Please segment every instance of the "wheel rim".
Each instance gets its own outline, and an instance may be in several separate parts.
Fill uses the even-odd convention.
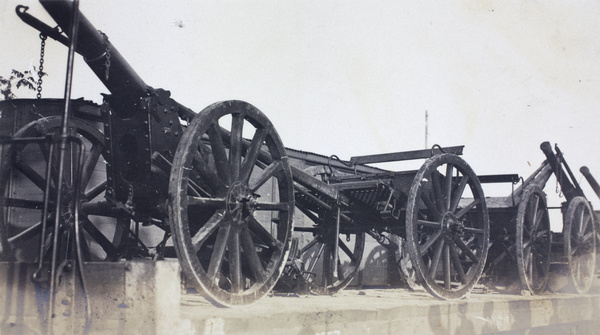
[[[209,300],[220,305],[229,306],[249,304],[269,292],[280,275],[290,246],[294,203],[291,171],[284,147],[275,129],[264,115],[254,107],[241,101],[229,101],[209,106],[194,119],[183,136],[174,158],[169,189],[170,197],[170,221],[176,250],[185,273],[201,290]],[[244,134],[250,134],[251,140],[243,140]]]
[[[82,120],[72,119],[69,124],[69,133],[78,135],[84,146],[83,166],[79,169],[76,158],[78,150],[72,145],[67,146],[65,177],[63,183],[61,221],[60,249],[62,257],[69,254],[70,242],[74,237],[73,219],[76,171],[80,171],[80,204],[79,219],[82,227],[81,232],[84,241],[81,245],[85,261],[117,261],[121,254],[120,246],[126,230],[123,225],[128,221],[117,217],[111,212],[104,196],[106,189],[106,179],[105,166],[102,154],[104,147],[104,137],[96,127]],[[0,218],[0,238],[7,247],[2,249],[5,258],[23,262],[32,262],[39,259],[39,249],[42,230],[42,220],[43,198],[46,180],[45,170],[50,151],[48,143],[30,143],[26,144],[15,144],[6,147],[7,154],[2,163],[2,170],[0,174],[0,184],[4,191],[0,196],[1,211]],[[61,126],[61,117],[47,117],[28,124],[15,134],[14,138],[39,137],[58,133]],[[55,221],[56,185],[58,167],[58,150],[55,150],[51,170],[51,187],[45,241],[52,241],[53,226]],[[45,244],[44,260],[48,258],[51,244]]]
[[[564,235],[564,246],[569,268],[570,278],[577,292],[581,294],[586,293],[592,285],[594,276],[596,257],[596,248],[595,233],[594,214],[587,200],[583,197],[576,197],[569,203],[565,220]]]
[[[411,186],[407,207],[406,221],[407,241],[412,263],[423,286],[434,296],[444,299],[458,299],[470,292],[482,274],[487,254],[489,239],[489,219],[483,191],[476,175],[466,162],[457,156],[450,154],[439,154],[426,161],[417,173]]]
[[[518,208],[517,218],[516,241],[516,248],[517,264],[520,278],[523,289],[527,290],[535,294],[541,294],[545,289],[549,276],[551,243],[550,224],[545,195],[540,187],[532,185],[525,189]]]

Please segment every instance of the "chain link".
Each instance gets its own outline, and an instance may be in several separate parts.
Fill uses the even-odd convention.
[[[37,75],[38,75],[37,86],[36,91],[37,89],[37,99],[41,99],[42,97],[42,84],[43,82],[42,77],[44,74],[43,69],[45,50],[45,44],[47,37],[46,35],[40,34],[39,36],[41,40],[40,60]]]

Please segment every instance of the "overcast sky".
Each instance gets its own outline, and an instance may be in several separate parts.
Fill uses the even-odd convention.
[[[543,140],[558,143],[579,179],[579,167],[586,164],[600,180],[599,120],[600,94],[600,2],[596,1],[281,1],[153,1],[81,0],[81,10],[94,25],[105,33],[148,85],[168,89],[176,100],[198,112],[213,102],[230,99],[246,100],[261,109],[273,122],[287,147],[329,155],[335,154],[345,159],[358,155],[420,149],[425,146],[425,112],[429,115],[427,145],[466,145],[463,157],[478,174],[517,173],[526,177],[545,159],[538,146]],[[30,13],[53,25],[38,2],[3,0],[0,4],[0,75],[8,75],[13,68],[23,70],[39,63],[39,34],[17,18],[13,10],[18,3],[30,5]],[[43,97],[62,97],[67,49],[56,42],[48,42]],[[104,88],[78,57],[73,95],[100,102]],[[588,189],[587,195],[600,210],[597,197]],[[548,185],[546,193],[554,193],[554,185]],[[21,92],[22,98],[34,93]]]

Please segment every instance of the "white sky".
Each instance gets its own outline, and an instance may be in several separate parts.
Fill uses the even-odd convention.
[[[105,33],[148,85],[170,90],[176,100],[198,112],[215,101],[230,99],[246,100],[258,107],[272,120],[287,147],[328,155],[336,154],[343,159],[358,155],[420,149],[425,146],[425,110],[429,115],[429,145],[466,145],[463,157],[478,174],[517,173],[526,177],[545,159],[538,145],[547,140],[559,144],[574,171],[586,164],[600,180],[600,157],[598,147],[600,92],[600,2],[596,1],[322,1],[157,1],[81,0],[81,10],[94,25]],[[52,25],[52,21],[36,1],[0,1],[0,75],[7,76],[12,68],[23,70],[39,62],[39,34],[20,21],[14,13],[16,4],[29,4],[31,14]],[[45,70],[50,74],[44,80],[44,97],[62,97],[67,49],[56,42],[48,42]],[[78,57],[73,96],[101,102],[100,92],[107,92]],[[590,189],[586,189],[587,195],[600,210],[599,201]],[[554,192],[554,184],[545,189],[550,197]],[[21,97],[34,96],[28,92],[22,92]]]

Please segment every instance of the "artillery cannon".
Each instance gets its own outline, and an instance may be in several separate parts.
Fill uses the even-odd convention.
[[[507,287],[511,282],[511,270],[516,265],[520,289],[531,294],[540,294],[546,291],[552,268],[557,272],[565,272],[570,282],[568,288],[578,293],[585,293],[589,290],[594,278],[597,248],[596,233],[598,229],[597,218],[557,144],[553,150],[549,142],[544,142],[539,146],[546,158],[537,170],[507,196],[487,199],[492,227],[490,249],[485,274],[490,277],[502,277],[499,282],[506,281]],[[560,208],[549,208],[544,188],[553,174],[565,199]],[[560,210],[563,218],[562,231],[558,232],[551,231],[549,210]],[[512,180],[504,180],[515,184],[520,179],[515,174]]]
[[[275,129],[261,112],[249,104],[239,101],[220,102],[208,107],[198,115],[171,99],[168,91],[147,86],[104,35],[96,30],[84,16],[80,15],[75,49],[112,94],[106,95],[102,107],[87,103],[75,108],[75,114],[68,120],[68,134],[82,143],[78,146],[70,144],[64,159],[65,175],[58,195],[58,151],[51,141],[61,130],[60,116],[49,116],[34,120],[15,133],[4,148],[0,181],[3,189],[0,240],[3,259],[39,263],[36,279],[47,278],[41,266],[50,260],[59,266],[75,258],[76,250],[87,261],[130,259],[134,257],[179,257],[181,265],[190,278],[215,302],[224,305],[248,304],[269,292],[279,276],[290,245],[294,204],[291,172],[285,150]],[[73,3],[66,1],[40,1],[64,32],[69,32]],[[47,26],[27,13],[27,7],[20,6],[15,10],[22,19],[50,37],[65,43],[72,37]],[[17,106],[18,112],[34,108],[37,115],[51,115],[51,105],[42,100],[3,105],[6,114]],[[164,236],[150,249],[138,236],[145,226],[157,227]],[[77,236],[84,241],[75,249],[73,241]],[[242,133],[254,136],[248,141],[242,138]]]
[[[481,182],[514,180],[514,176],[478,176],[462,157],[462,146],[353,157],[346,161],[286,148],[269,119],[255,107],[243,101],[223,101],[209,106],[197,113],[171,99],[168,91],[147,86],[103,33],[98,32],[82,14],[77,22],[78,38],[72,42],[70,18],[73,12],[70,1],[39,1],[60,27],[63,32],[48,26],[28,14],[26,7],[17,6],[17,15],[41,33],[75,49],[112,94],[105,96],[102,106],[86,102],[74,102],[74,115],[68,119],[67,135],[72,139],[62,161],[68,168],[58,169],[59,158],[54,143],[62,125],[51,100],[29,101],[0,105],[2,111],[30,111],[33,119],[6,141],[1,162],[0,184],[4,191],[0,196],[0,254],[5,260],[39,263],[36,281],[47,277],[42,268],[51,259],[53,264],[66,265],[78,256],[87,261],[116,261],[137,257],[178,258],[186,278],[215,304],[229,306],[249,304],[270,292],[286,268],[286,261],[300,259],[305,265],[300,276],[321,291],[334,292],[347,286],[359,269],[367,234],[392,250],[405,246],[418,280],[433,296],[445,299],[464,298],[480,280],[486,264],[490,240],[490,215]],[[421,169],[408,171],[389,171],[370,166],[375,163],[423,159]],[[162,237],[153,245],[147,246],[140,237],[144,229],[158,229]],[[295,208],[307,218],[306,224],[293,226]],[[292,243],[294,233],[308,236],[307,244]],[[547,181],[548,167],[531,184],[542,184]],[[520,196],[527,198],[533,191],[522,191]],[[319,263],[323,270],[316,274]]]

